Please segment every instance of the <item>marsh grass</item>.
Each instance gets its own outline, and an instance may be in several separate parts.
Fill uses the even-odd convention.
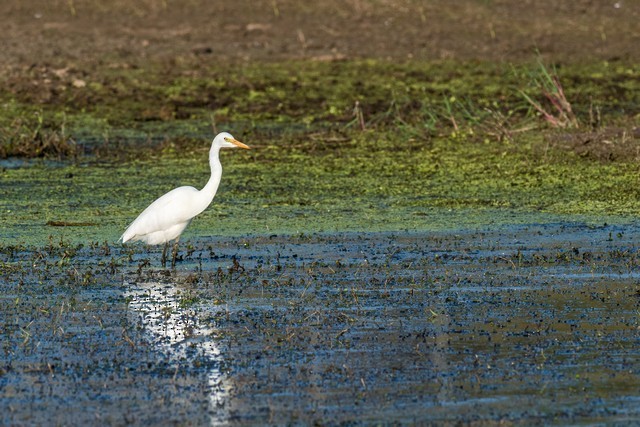
[[[567,98],[560,80],[554,67],[548,67],[543,63],[541,59],[538,59],[538,67],[529,73],[533,85],[539,92],[539,96],[545,101],[538,101],[521,89],[520,93],[524,98],[542,117],[551,127],[558,128],[579,128],[580,124],[574,112],[571,104]]]
[[[6,80],[11,84],[0,88],[2,139],[2,155],[63,157],[75,155],[89,147],[98,148],[102,156],[119,155],[123,148],[137,150],[149,143],[161,141],[202,141],[217,130],[228,129],[266,142],[285,135],[301,138],[335,131],[349,133],[395,129],[407,137],[422,140],[444,136],[474,135],[477,140],[513,141],[514,136],[532,131],[540,114],[552,128],[564,131],[580,125],[579,116],[590,117],[590,122],[605,126],[613,122],[629,122],[638,109],[637,67],[624,65],[565,66],[562,70],[562,85],[556,68],[545,66],[541,61],[527,65],[443,62],[439,63],[394,63],[368,60],[331,63],[314,62],[310,63],[292,62],[234,65],[185,62],[151,63],[139,69],[122,68],[61,71],[44,69],[28,70],[22,81],[17,74]],[[73,85],[80,77],[86,80],[84,85]]]
[[[19,157],[34,158],[38,157],[57,158],[75,158],[79,153],[79,148],[74,139],[68,134],[64,117],[60,120],[52,119],[42,108],[34,112],[16,116],[9,119],[7,123],[0,127],[0,158]]]

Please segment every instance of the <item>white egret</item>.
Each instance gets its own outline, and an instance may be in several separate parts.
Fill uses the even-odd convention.
[[[166,266],[166,253],[169,241],[175,240],[173,250],[172,267],[175,267],[178,243],[181,234],[193,218],[205,210],[212,201],[217,191],[221,179],[222,169],[219,157],[220,148],[233,148],[238,147],[246,149],[250,147],[234,138],[231,134],[222,131],[213,140],[209,155],[209,161],[212,175],[202,191],[190,186],[178,187],[160,197],[148,206],[129,226],[120,238],[123,244],[129,241],[141,241],[151,245],[165,244],[162,256],[162,265]]]

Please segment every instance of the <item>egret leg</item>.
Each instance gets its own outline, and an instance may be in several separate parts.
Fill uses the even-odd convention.
[[[171,267],[174,268],[175,268],[176,259],[177,255],[179,242],[179,238],[177,238],[174,243],[173,247],[172,262]]]
[[[167,241],[164,246],[162,254],[161,263],[162,267],[165,267],[166,265],[166,254],[168,246],[169,243]]]

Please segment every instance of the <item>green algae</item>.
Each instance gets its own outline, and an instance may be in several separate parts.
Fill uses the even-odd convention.
[[[253,63],[219,65],[186,63],[154,63],[145,68],[97,68],[85,87],[69,86],[63,77],[50,77],[57,89],[48,93],[3,85],[0,96],[4,100],[0,123],[10,127],[17,117],[45,117],[49,127],[59,126],[75,143],[89,145],[94,156],[77,155],[64,162],[37,161],[25,167],[2,166],[0,189],[4,242],[43,243],[52,236],[66,239],[115,242],[129,222],[154,199],[178,185],[203,186],[208,178],[208,141],[215,130],[227,129],[254,148],[248,152],[223,152],[223,182],[212,206],[193,222],[184,235],[227,235],[372,230],[430,230],[486,227],[501,224],[564,220],[626,222],[638,211],[638,168],[632,146],[628,156],[605,162],[575,153],[568,144],[552,142],[562,131],[545,129],[521,93],[535,98],[537,65],[514,65],[478,63],[397,63],[380,61]],[[638,113],[640,77],[638,66],[620,63],[569,64],[556,69],[579,120],[587,124],[597,109],[600,125],[631,127]],[[364,123],[359,123],[353,109],[357,100]],[[623,138],[614,135],[613,145]]]
[[[184,236],[357,231],[467,229],[497,226],[504,224],[575,220],[597,222],[626,222],[640,207],[638,192],[638,166],[634,163],[601,164],[564,152],[550,151],[545,158],[535,155],[531,145],[473,143],[445,138],[425,142],[398,140],[392,132],[355,133],[351,139],[334,146],[316,147],[311,155],[308,147],[288,148],[286,144],[256,144],[249,153],[229,150],[222,152],[223,181],[211,207],[192,222]],[[1,191],[4,222],[3,242],[44,242],[51,236],[74,240],[115,242],[128,223],[151,202],[165,192],[179,185],[202,187],[208,178],[207,142],[197,149],[171,150],[154,158],[115,163],[92,163],[51,167],[44,163],[3,171]],[[86,223],[76,227],[52,227],[52,223]]]

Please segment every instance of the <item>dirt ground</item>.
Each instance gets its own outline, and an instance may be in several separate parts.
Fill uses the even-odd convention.
[[[81,64],[87,62],[107,64],[111,61],[134,63],[154,59],[174,59],[187,55],[200,57],[204,61],[229,60],[277,60],[295,58],[323,60],[376,57],[403,60],[414,58],[430,60],[445,59],[507,61],[532,59],[538,51],[545,57],[558,62],[567,61],[632,59],[640,56],[640,7],[632,1],[586,0],[559,2],[548,0],[506,1],[389,0],[375,1],[357,0],[310,2],[286,0],[225,0],[213,2],[202,0],[147,0],[99,2],[94,0],[5,0],[0,5],[0,20],[3,40],[0,61],[5,66],[29,66],[35,64]]]

